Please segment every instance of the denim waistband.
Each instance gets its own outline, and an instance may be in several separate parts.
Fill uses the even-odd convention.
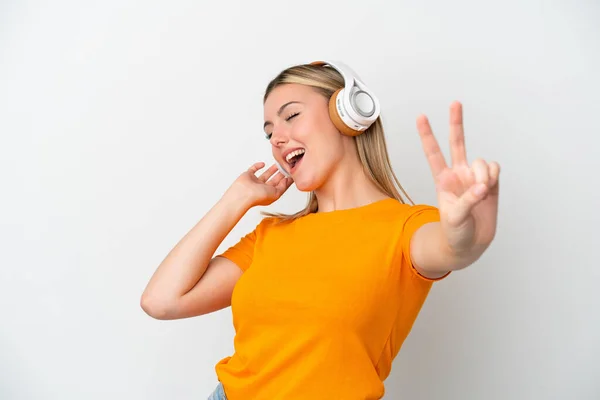
[[[219,382],[217,386],[213,392],[208,398],[207,400],[227,400],[224,390],[223,385]]]

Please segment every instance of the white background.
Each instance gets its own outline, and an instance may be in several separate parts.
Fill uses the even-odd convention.
[[[230,308],[204,317],[175,321],[156,321],[143,313],[138,300],[151,274],[174,245],[218,199],[237,175],[255,161],[270,159],[270,147],[262,133],[262,96],[267,82],[286,66],[325,58],[346,61],[380,97],[392,163],[406,189],[417,202],[435,204],[434,188],[414,124],[418,113],[427,114],[447,155],[448,105],[456,98],[464,103],[468,156],[500,161],[502,168],[499,230],[493,246],[477,264],[436,284],[386,382],[386,399],[600,399],[599,201],[600,5],[597,1],[311,1],[170,1],[3,1],[0,5],[0,261],[0,399],[204,399],[217,383],[213,365],[234,350]],[[259,210],[250,210],[219,249],[232,244],[259,221]],[[293,211],[305,205],[305,195],[293,188],[270,210]]]

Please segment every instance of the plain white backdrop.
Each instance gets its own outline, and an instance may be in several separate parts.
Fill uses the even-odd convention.
[[[140,296],[151,274],[174,245],[219,198],[235,177],[255,161],[270,161],[270,147],[262,132],[262,96],[267,82],[286,66],[326,58],[345,61],[379,94],[392,163],[403,185],[418,203],[436,204],[433,184],[414,124],[418,113],[427,113],[444,151],[448,149],[448,107],[455,98],[463,102],[468,156],[498,161],[502,167],[499,229],[493,246],[476,264],[435,285],[387,380],[385,399],[600,399],[599,197],[598,183],[600,132],[600,4],[596,1],[340,1],[102,1],[3,1],[0,5],[0,305],[0,399],[204,399],[217,383],[213,365],[234,350],[230,308],[210,315],[179,321],[153,321],[139,306]],[[234,243],[260,220],[258,208],[247,213],[219,250]],[[270,210],[293,211],[305,205],[305,195],[293,187]]]

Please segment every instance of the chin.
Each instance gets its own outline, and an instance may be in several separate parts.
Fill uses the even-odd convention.
[[[297,179],[294,179],[294,184],[299,191],[304,192],[311,192],[316,190],[322,186],[322,182],[314,177],[297,177]]]
[[[297,182],[295,185],[297,189],[301,192],[309,193],[315,190],[309,186],[298,185]]]

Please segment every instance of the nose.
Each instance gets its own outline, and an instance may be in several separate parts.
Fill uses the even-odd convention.
[[[288,135],[280,128],[275,128],[272,133],[271,138],[270,140],[272,145],[276,147],[279,147],[285,144],[289,141]]]

